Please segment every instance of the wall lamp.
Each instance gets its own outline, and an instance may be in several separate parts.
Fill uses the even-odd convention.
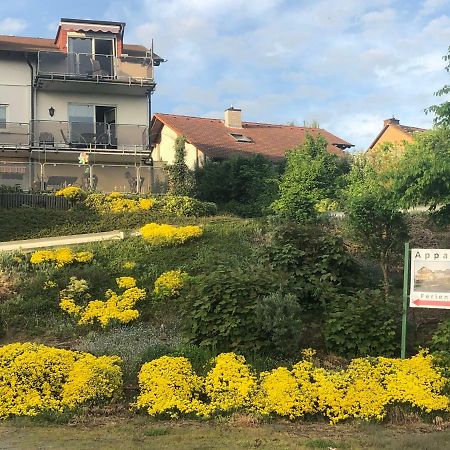
[[[54,106],[51,106],[48,111],[49,111],[49,115],[52,117],[54,116],[55,110],[53,107]]]

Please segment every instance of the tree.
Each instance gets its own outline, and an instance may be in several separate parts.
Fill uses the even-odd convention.
[[[286,169],[280,185],[280,197],[272,203],[273,210],[290,220],[301,222],[314,220],[317,215],[316,205],[320,201],[326,199],[337,200],[340,194],[346,165],[341,162],[337,156],[329,153],[327,149],[327,141],[319,134],[316,138],[308,133],[304,144],[287,152]]]
[[[391,175],[394,182],[394,188],[401,197],[401,203],[403,207],[428,206],[431,211],[435,211],[435,218],[444,225],[450,223],[450,128],[439,128],[417,135],[414,142],[406,145],[405,152],[398,165],[397,170]]]
[[[258,216],[265,213],[268,207],[276,197],[278,190],[277,181],[279,176],[277,169],[273,163],[262,155],[254,155],[252,156],[236,156],[223,161],[207,161],[204,166],[196,170],[197,195],[200,199],[214,202],[226,210],[248,216]]]
[[[377,260],[380,266],[383,277],[383,284],[386,300],[390,295],[390,269],[393,263],[401,254],[401,250],[407,237],[407,229],[403,214],[399,205],[399,197],[392,188],[392,182],[387,172],[377,170],[377,164],[371,163],[367,158],[361,157],[353,166],[348,178],[349,182],[346,192],[346,222],[352,237],[365,251],[367,255]]]
[[[186,140],[185,136],[178,136],[175,142],[174,149],[174,160],[173,164],[166,167],[166,171],[168,178],[169,193],[173,195],[180,195],[189,196],[193,194],[195,186],[195,179],[193,173],[186,164],[185,160],[186,152],[185,148]]]
[[[435,117],[433,120],[435,126],[447,128],[450,127],[450,101],[446,101],[442,103],[437,105],[433,105],[426,109],[425,110],[426,113],[434,113]],[[440,97],[450,94],[450,85],[444,85],[443,87],[434,93],[435,96]],[[449,46],[447,55],[443,55],[443,60],[447,62],[445,69],[450,74],[450,48]]]

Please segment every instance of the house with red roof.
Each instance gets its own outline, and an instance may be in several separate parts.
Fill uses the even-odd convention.
[[[307,133],[313,136],[322,135],[328,143],[328,151],[339,156],[345,156],[345,150],[351,148],[352,144],[324,129],[263,123],[247,122],[242,121],[241,110],[232,107],[225,110],[223,119],[217,119],[158,113],[153,116],[151,130],[153,149],[152,156],[154,163],[172,163],[174,158],[174,146],[176,138],[183,135],[186,139],[186,163],[191,168],[202,166],[207,159],[222,160],[234,155],[249,155],[260,154],[275,162],[285,159],[285,151],[304,143]]]

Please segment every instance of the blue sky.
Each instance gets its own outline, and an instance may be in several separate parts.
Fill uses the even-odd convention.
[[[243,120],[276,123],[294,122],[300,125],[305,121],[317,120],[322,127],[355,144],[357,149],[366,148],[382,127],[382,120],[394,115],[407,125],[429,127],[433,118],[424,114],[423,109],[436,102],[432,93],[450,80],[442,58],[450,44],[450,0],[346,0],[341,2],[330,0],[97,0],[65,2],[50,0],[15,0],[2,3],[0,18],[0,33],[29,36],[54,37],[59,17],[126,21],[125,42],[149,45],[154,37],[155,51],[169,61],[157,68],[157,89],[153,97],[153,110],[160,112],[216,117],[222,117],[224,109],[231,105],[242,108]]]

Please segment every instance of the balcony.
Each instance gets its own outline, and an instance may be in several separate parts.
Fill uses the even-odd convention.
[[[135,125],[98,122],[82,122],[42,121],[37,120],[33,122],[31,140],[32,146],[36,148],[55,149],[70,149],[105,150],[131,153],[148,152],[148,127],[143,125]]]
[[[140,95],[147,90],[154,88],[152,61],[150,57],[137,57],[127,56],[115,57],[107,55],[84,53],[45,52],[40,50],[38,57],[36,84],[39,88],[50,90],[67,90],[79,92],[94,92],[134,94]]]
[[[0,122],[0,147],[5,148],[27,148],[29,145],[29,123],[4,122]]]

